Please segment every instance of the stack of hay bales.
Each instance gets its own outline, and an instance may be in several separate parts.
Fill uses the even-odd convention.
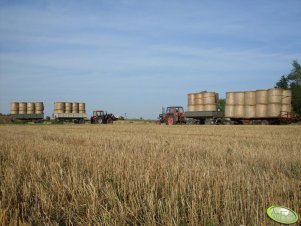
[[[35,103],[33,102],[27,102],[27,114],[35,114]]]
[[[55,114],[62,113],[86,113],[85,107],[85,103],[73,102],[55,102],[54,105],[54,112]]]
[[[61,113],[65,113],[65,102],[55,102],[54,105],[54,113],[58,113],[56,114]]]
[[[17,102],[11,102],[10,105],[10,114],[14,115],[19,113],[19,103]]]
[[[228,92],[226,95],[226,102],[225,117],[234,118],[258,118],[279,117],[282,111],[291,112],[291,97],[292,95],[291,90],[285,90],[277,88],[266,90],[247,91],[233,92]]]
[[[217,111],[218,94],[214,92],[200,92],[198,93],[192,93],[188,94],[188,111]]]
[[[85,107],[85,103],[79,103],[79,113],[83,113],[82,114],[86,113]]]
[[[63,113],[72,113],[72,102],[65,102],[65,112]]]
[[[18,114],[27,114],[27,103],[25,102],[19,102],[19,110]]]
[[[44,106],[43,102],[35,102],[35,114],[43,114],[44,112]]]
[[[10,107],[10,112],[12,115],[23,114],[44,114],[44,107],[43,102],[11,102]]]

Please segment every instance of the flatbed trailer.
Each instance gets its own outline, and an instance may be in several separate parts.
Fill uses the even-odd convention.
[[[85,123],[85,120],[88,120],[87,115],[86,113],[55,113],[54,112],[53,117],[56,120],[54,121],[64,122],[68,122],[81,123],[79,124]]]
[[[243,124],[262,125],[271,125],[288,124],[300,121],[300,116],[297,115],[293,113],[284,111],[280,111],[282,112],[278,115],[280,116],[272,117],[263,117],[243,118],[227,118],[224,120],[224,124]]]
[[[36,122],[43,122],[44,118],[44,114],[13,114],[11,115],[12,121],[19,121]]]
[[[186,113],[185,111],[185,116],[187,119],[187,123],[190,124],[223,124],[224,111],[188,111]]]

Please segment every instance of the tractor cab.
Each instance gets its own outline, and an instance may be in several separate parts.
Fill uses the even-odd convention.
[[[93,117],[100,117],[105,115],[106,113],[102,110],[96,110],[94,111],[93,112]]]
[[[176,106],[172,107],[167,107],[166,112],[166,114],[173,114],[180,113],[184,113],[184,111],[183,107],[179,106]]]

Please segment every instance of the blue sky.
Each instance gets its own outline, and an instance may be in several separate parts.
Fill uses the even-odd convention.
[[[86,102],[88,113],[95,109],[104,109],[119,115],[126,113],[128,117],[156,118],[162,106],[175,105],[187,105],[187,93],[206,90],[218,92],[222,98],[226,91],[250,90],[271,88],[282,75],[290,72],[293,59],[301,62],[301,0],[284,1],[280,0],[270,0],[188,1],[175,0],[171,1],[118,0],[56,1],[50,0],[28,1],[0,0],[0,112],[9,114],[9,102],[14,101],[44,101],[46,115],[51,115],[54,101],[72,101]]]

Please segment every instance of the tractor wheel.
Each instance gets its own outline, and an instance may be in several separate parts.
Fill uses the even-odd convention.
[[[98,120],[98,124],[103,124],[103,121],[100,117]]]
[[[174,125],[175,121],[174,123],[174,117],[173,116],[169,116],[167,119],[167,125]]]
[[[113,120],[110,118],[107,119],[107,124],[109,124],[113,123]]]

